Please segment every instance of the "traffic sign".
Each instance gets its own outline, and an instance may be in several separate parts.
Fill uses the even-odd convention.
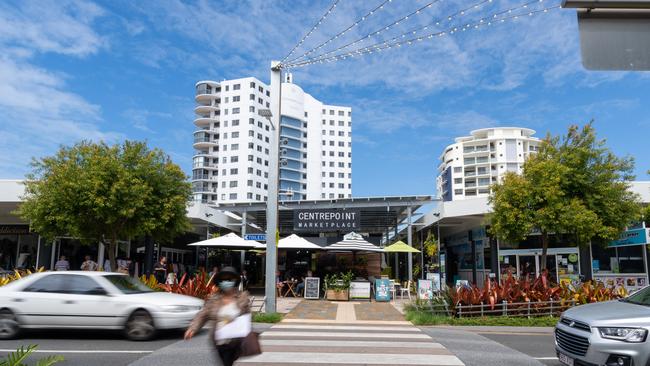
[[[265,241],[266,239],[266,234],[245,234],[244,237],[245,240],[258,241]]]

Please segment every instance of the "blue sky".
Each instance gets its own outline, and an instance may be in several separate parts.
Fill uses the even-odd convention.
[[[0,178],[21,178],[28,170],[31,157],[52,154],[59,145],[87,139],[115,142],[125,139],[145,139],[152,145],[163,149],[190,174],[194,87],[196,80],[255,76],[268,83],[269,60],[283,57],[333,2],[329,1],[145,1],[80,2],[63,1],[0,1]],[[599,134],[617,154],[635,156],[638,180],[646,180],[650,162],[645,134],[650,126],[650,87],[645,73],[590,72],[581,68],[575,11],[556,9],[544,14],[428,40],[408,46],[332,63],[319,64],[293,70],[294,81],[323,102],[353,107],[353,194],[357,196],[434,194],[437,157],[454,137],[468,134],[473,129],[492,126],[521,126],[536,129],[539,135],[563,133],[570,124],[581,124],[593,119]],[[384,0],[366,1],[340,0],[332,13],[306,41],[298,55],[338,33]],[[329,50],[382,27],[432,0],[393,0],[323,50]],[[480,0],[442,0],[373,38],[379,41],[447,16]],[[526,1],[494,0],[440,26],[469,22]],[[558,5],[559,0],[545,0],[527,9]]]

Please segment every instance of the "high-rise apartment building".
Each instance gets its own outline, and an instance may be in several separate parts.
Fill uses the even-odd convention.
[[[437,185],[438,193],[444,201],[460,200],[477,197],[488,196],[490,192],[489,187],[492,183],[499,181],[505,173],[510,171],[520,173],[524,162],[527,157],[538,150],[540,140],[534,136],[535,131],[527,128],[511,127],[495,127],[471,131],[470,136],[456,138],[455,143],[448,146],[441,155],[438,168]]]
[[[255,202],[266,200],[268,187],[269,147],[272,132],[270,122],[259,114],[260,109],[270,109],[270,87],[255,78],[248,78],[220,81],[201,81],[196,84],[196,117],[194,123],[198,129],[194,133],[194,148],[192,180],[195,201],[214,203]],[[351,198],[351,108],[324,104],[303,91],[300,87],[292,83],[290,77],[282,85],[281,119],[280,126],[280,169],[279,176],[280,200],[308,200],[343,198]]]

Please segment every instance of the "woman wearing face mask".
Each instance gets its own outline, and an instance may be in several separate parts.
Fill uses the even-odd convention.
[[[225,339],[218,339],[217,333],[229,323],[235,321],[238,317],[250,313],[250,307],[249,298],[247,292],[240,292],[237,287],[240,277],[236,270],[231,267],[225,267],[216,275],[215,280],[219,287],[220,291],[219,293],[207,301],[203,308],[194,319],[185,333],[185,339],[188,340],[192,338],[194,334],[200,330],[206,322],[210,321],[212,324],[210,335],[211,344],[215,345],[218,355],[224,366],[232,366],[240,354],[241,338]]]

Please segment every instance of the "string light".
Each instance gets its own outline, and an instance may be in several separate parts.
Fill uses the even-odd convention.
[[[310,30],[307,34],[305,34],[302,38],[291,50],[281,61],[281,63],[288,59],[306,40],[318,27],[328,16],[336,7],[340,0],[335,0],[334,2],[323,16],[319,20]]]
[[[523,4],[495,13],[479,20],[484,22],[489,18],[497,18],[502,15],[507,14],[511,14],[512,11],[528,7],[529,5],[537,3],[542,3],[546,0],[533,0]],[[405,32],[405,33],[384,41],[368,46],[369,47],[380,47],[389,43],[395,42],[400,38],[404,39],[408,35],[409,37],[413,30]],[[481,5],[487,2],[492,2],[492,0],[484,0],[465,9],[470,9]],[[319,56],[311,58],[310,60],[315,59],[325,58],[334,52],[329,52]],[[450,32],[452,34],[456,33],[458,29],[456,25]],[[465,10],[460,10],[448,17],[456,16],[462,11],[467,11]],[[425,27],[419,27],[414,30],[419,30]],[[506,20],[501,20],[502,24]],[[430,25],[424,26],[426,27],[431,26]],[[462,28],[461,31],[465,31]]]
[[[392,2],[392,0],[384,0],[383,2],[355,21],[355,22],[342,31],[336,34],[330,38],[326,41],[307,51],[301,55],[288,61],[287,63],[292,63],[303,58],[324,47],[335,40],[343,36],[353,28],[357,26],[368,18],[376,12],[383,9],[385,4]]]
[[[359,55],[364,55],[380,49],[388,49],[392,47],[400,47],[413,44],[415,42],[420,42],[426,38],[428,39],[440,37],[457,33],[459,28],[458,26],[451,27],[446,30],[432,33],[410,39],[388,44],[382,43],[351,51]],[[531,17],[537,14],[546,14],[551,10],[560,8],[560,4],[549,7],[525,12],[521,14],[509,15],[498,19],[499,23],[503,23],[506,21],[519,19],[523,16]],[[294,68],[307,66],[325,60],[328,62],[333,62],[344,59],[342,58],[349,53],[345,53],[322,58],[295,63],[286,66]],[[491,15],[460,27],[461,31],[476,29],[477,30],[483,27],[490,26],[495,23],[488,20],[493,18]],[[512,11],[499,12],[502,14],[507,13],[511,14],[513,10],[523,9],[523,5],[509,9]],[[535,2],[540,2],[543,0],[538,0]]]
[[[476,9],[487,3],[492,3],[494,0],[481,0],[481,1],[442,18],[442,19],[430,23],[424,26],[412,29],[401,35],[402,39],[411,33],[415,34],[419,31],[425,30],[434,25],[440,25],[440,22],[446,19],[450,21],[456,17],[465,15],[469,10]],[[388,30],[390,27],[400,24],[398,23],[409,16],[406,16],[377,31],[368,34],[352,42],[346,44],[337,48],[319,55],[311,57],[310,59],[316,59],[330,55],[358,44],[384,30]],[[419,12],[421,9],[431,7],[434,3],[443,0],[436,0],[417,10],[413,14]],[[289,61],[288,63],[295,63],[302,57],[298,57]],[[531,2],[544,1],[542,0],[536,0]],[[390,40],[394,42],[394,39]]]

